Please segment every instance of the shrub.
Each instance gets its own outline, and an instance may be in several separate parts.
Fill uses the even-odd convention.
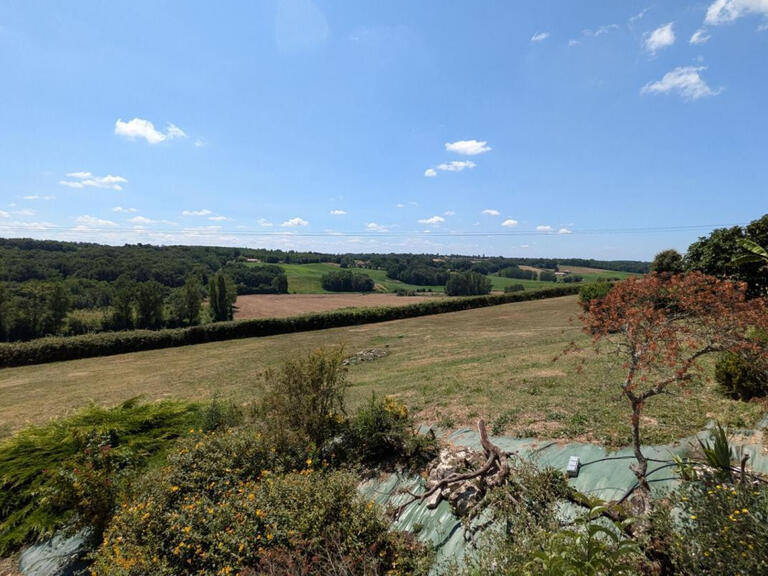
[[[283,455],[273,450],[270,444],[251,430],[241,429],[201,437],[183,446],[171,460],[169,467],[149,476],[137,486],[134,497],[120,509],[107,532],[92,569],[94,575],[119,576],[147,574],[260,574],[267,569],[275,569],[277,574],[326,574],[331,561],[358,558],[348,574],[421,573],[428,558],[423,548],[397,533],[391,532],[379,509],[358,496],[355,477],[343,472],[314,470],[312,461],[307,459],[301,471],[283,473],[278,461]],[[290,571],[291,562],[303,569],[314,568],[307,571]]]
[[[26,543],[48,536],[63,526],[90,521],[103,517],[105,503],[113,499],[113,494],[103,492],[109,483],[121,480],[121,474],[140,470],[169,448],[170,441],[186,432],[197,421],[198,405],[175,402],[141,404],[132,400],[110,409],[91,407],[69,418],[52,422],[44,426],[27,428],[0,444],[0,555],[4,555]],[[79,504],[78,495],[88,499]]]
[[[765,520],[768,516],[768,488],[763,484],[746,483],[742,484],[720,483],[712,477],[685,483],[670,497],[670,507],[675,510],[674,517],[669,509],[660,511],[654,518],[655,527],[667,535],[668,553],[677,573],[722,576],[737,574],[768,574],[768,531]]]
[[[513,284],[511,285],[505,286],[504,291],[505,293],[509,293],[520,292],[525,290],[525,286],[522,284]]]
[[[724,394],[732,398],[742,400],[749,400],[756,397],[764,397],[768,392],[768,370],[764,358],[730,352],[724,352],[719,357],[715,367],[715,378]]]
[[[412,468],[432,458],[436,452],[435,438],[417,434],[414,430],[414,424],[404,403],[390,397],[378,398],[373,394],[368,403],[364,405],[348,423],[348,427],[344,436],[344,448],[348,457],[370,464],[396,461],[407,462]]]
[[[558,279],[554,271],[546,270],[541,270],[538,275],[538,280],[544,282],[554,282]]]
[[[345,417],[344,396],[347,388],[346,369],[343,365],[343,348],[338,348],[314,351],[305,356],[287,360],[279,370],[267,370],[264,376],[265,391],[261,411],[266,423],[280,446],[295,438],[300,441],[311,442],[320,450],[340,429]]]
[[[350,292],[365,292],[372,291],[375,286],[374,281],[366,274],[354,272],[348,269],[328,272],[322,276],[322,285],[323,289],[331,291]]]
[[[586,284],[578,288],[579,299],[579,303],[583,309],[588,310],[590,305],[593,300],[600,300],[606,296],[612,287],[612,283],[608,281],[598,280],[598,281]]]
[[[485,275],[475,272],[457,272],[451,273],[445,286],[445,293],[449,296],[465,296],[489,294],[492,286],[491,280]]]

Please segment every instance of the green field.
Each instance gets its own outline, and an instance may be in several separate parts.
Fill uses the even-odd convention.
[[[288,289],[290,293],[306,294],[311,293],[329,293],[321,287],[322,276],[330,271],[339,270],[338,266],[331,263],[318,263],[316,264],[280,264],[288,276]],[[408,284],[388,278],[384,270],[361,269],[356,271],[366,274],[374,280],[378,290],[386,292],[394,292],[399,289],[410,290],[431,290],[435,292],[444,292],[444,286],[419,286]]]
[[[330,271],[339,269],[336,264],[328,263],[317,263],[315,264],[279,264],[286,272],[288,279],[288,289],[290,293],[304,294],[317,293],[328,293],[321,285],[322,276]],[[358,269],[355,270],[372,277],[379,291],[394,292],[399,289],[410,290],[430,290],[434,292],[444,292],[444,286],[417,286],[388,278],[384,270]],[[488,275],[492,283],[492,289],[502,291],[507,286],[514,284],[522,284],[526,290],[535,290],[547,288],[559,285],[554,282],[541,282],[534,280],[524,280]],[[575,268],[573,272],[584,277],[584,281],[588,282],[607,277],[625,278],[633,275],[628,273],[584,268]]]
[[[616,445],[629,441],[629,410],[618,389],[622,369],[615,360],[586,351],[553,361],[571,341],[588,346],[591,339],[579,329],[577,298],[572,296],[375,324],[199,345],[1,370],[0,377],[0,435],[65,414],[89,404],[113,405],[140,394],[149,400],[165,398],[200,400],[218,393],[241,402],[252,402],[260,396],[260,375],[265,368],[277,366],[287,358],[321,346],[343,344],[350,353],[372,347],[389,350],[387,357],[351,367],[349,399],[353,409],[372,394],[399,396],[422,422],[436,423],[448,428],[471,424],[482,415],[499,431],[524,436],[583,439]],[[693,383],[686,391],[674,391],[675,397],[661,396],[648,402],[644,425],[646,442],[667,441],[687,435],[702,428],[712,417],[732,426],[753,426],[763,413],[761,404],[730,401],[717,394],[711,380]],[[581,356],[587,360],[583,371],[576,370]]]

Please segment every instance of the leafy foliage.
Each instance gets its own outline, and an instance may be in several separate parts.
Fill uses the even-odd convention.
[[[322,286],[324,290],[343,292],[368,292],[373,290],[375,285],[373,280],[369,276],[365,274],[354,272],[348,269],[343,269],[336,271],[332,271],[322,276]]]
[[[658,253],[655,257],[651,265],[651,272],[661,274],[678,274],[684,271],[683,257],[675,249],[669,249]]]
[[[114,480],[115,475],[138,470],[167,449],[171,440],[185,433],[196,421],[198,410],[197,405],[174,402],[142,404],[132,400],[110,409],[91,407],[67,419],[55,421],[45,426],[28,428],[0,444],[0,556],[31,540],[50,535],[56,529],[74,521],[78,510],[95,518],[108,496],[95,490],[97,486],[105,487],[107,478]],[[91,499],[91,504],[73,506],[84,497]],[[71,498],[63,498],[62,493],[67,485]],[[109,446],[107,453],[100,453],[105,446]],[[62,483],[65,477],[71,481]]]
[[[445,285],[445,293],[450,296],[468,296],[489,294],[492,286],[491,281],[488,277],[477,272],[468,271],[470,272],[451,273]]]

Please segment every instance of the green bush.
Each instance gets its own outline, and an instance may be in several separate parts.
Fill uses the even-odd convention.
[[[583,309],[588,310],[590,305],[593,300],[599,300],[605,297],[612,288],[612,283],[608,281],[600,280],[595,282],[586,284],[578,288],[579,299],[579,303]]]
[[[311,442],[317,449],[322,449],[340,430],[345,418],[344,396],[347,389],[346,369],[343,365],[343,348],[338,348],[314,351],[307,355],[287,360],[279,370],[266,370],[264,377],[265,390],[261,408],[261,414],[279,447],[287,441]]]
[[[285,473],[295,463],[280,461],[285,455],[274,450],[270,442],[251,429],[242,428],[191,439],[174,454],[168,467],[151,474],[136,486],[133,497],[120,508],[107,532],[92,569],[96,576],[137,576],[147,574],[305,574],[326,574],[336,561],[354,561],[348,574],[423,574],[429,558],[424,549],[405,537],[389,530],[389,525],[378,508],[358,495],[356,478],[344,472],[316,470],[308,458],[297,471]],[[292,562],[303,569],[311,567],[312,571],[288,570]]]
[[[145,404],[132,400],[110,409],[91,407],[66,419],[54,421],[44,426],[27,428],[0,444],[0,556],[36,539],[49,536],[57,529],[75,523],[94,521],[103,516],[105,502],[114,496],[103,492],[108,480],[112,483],[144,467],[168,449],[170,441],[187,432],[197,422],[199,407],[193,404],[176,402]],[[91,500],[81,502],[78,494]],[[107,453],[101,453],[108,446]]]
[[[732,398],[742,400],[749,400],[756,397],[762,397],[768,394],[768,369],[764,358],[741,355],[731,352],[724,352],[719,356],[715,368],[715,378],[724,394]]]
[[[505,286],[504,291],[506,293],[508,293],[521,292],[525,290],[525,286],[522,284],[513,284],[511,285]]]
[[[438,299],[397,307],[385,307],[344,310],[279,319],[256,319],[214,323],[184,328],[153,331],[141,330],[95,334],[67,337],[48,337],[26,342],[0,343],[0,367],[18,366],[134,352],[243,338],[257,337],[371,323],[465,310],[516,302],[528,301],[577,294],[578,288],[574,286],[559,286],[543,290],[520,293],[487,295],[468,298]]]
[[[735,484],[720,482],[712,477],[684,483],[670,498],[670,508],[660,510],[654,517],[655,530],[665,536],[667,551],[676,574],[695,575],[728,576],[736,574],[753,575],[768,573],[768,490],[764,484]]]
[[[378,398],[373,394],[368,403],[361,407],[355,416],[350,419],[343,440],[344,449],[348,457],[367,464],[378,464],[390,462],[408,463],[412,467],[422,464],[436,455],[436,444],[434,437],[417,434],[414,430],[414,423],[403,403],[391,397]]]

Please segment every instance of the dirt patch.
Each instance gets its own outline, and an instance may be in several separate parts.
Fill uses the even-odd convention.
[[[0,558],[0,576],[22,576],[21,572],[18,569],[17,560],[13,558]]]
[[[398,296],[394,294],[370,294],[350,293],[348,294],[296,294],[274,295],[251,295],[239,296],[236,302],[237,309],[234,315],[235,319],[272,318],[295,316],[310,313],[328,311],[345,308],[394,307],[423,302],[436,296]]]

